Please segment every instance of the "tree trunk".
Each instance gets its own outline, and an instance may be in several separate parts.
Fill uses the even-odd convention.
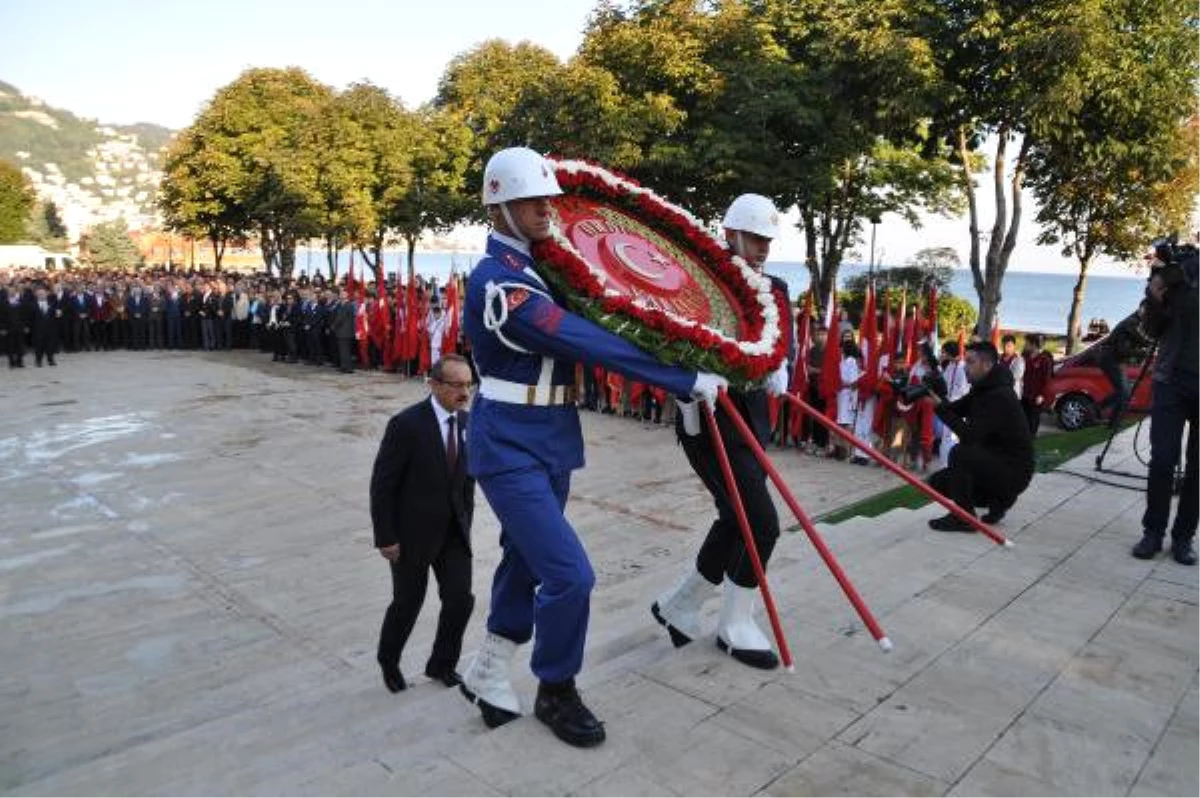
[[[979,229],[978,211],[974,181],[971,170],[971,161],[966,128],[961,125],[958,129],[958,153],[961,163],[963,189],[968,201],[970,242],[969,255],[969,265],[972,273],[973,281],[977,294],[982,294],[983,288],[983,281],[980,266]]]
[[[325,237],[327,265],[329,273],[329,280],[336,283],[337,275],[337,258],[339,253],[339,249],[336,235],[329,235]]]
[[[1079,320],[1086,289],[1087,273],[1090,263],[1090,256],[1080,257],[1080,268],[1078,278],[1074,288],[1072,301],[1067,321],[1067,337],[1066,352],[1069,356],[1075,352],[1079,343]]]
[[[269,275],[276,274],[277,242],[270,225],[265,222],[260,225],[260,248],[265,266]]]
[[[414,234],[406,233],[403,236],[407,246],[408,281],[411,285],[415,278],[415,246],[418,237]]]
[[[279,264],[280,278],[291,279],[295,266],[295,252],[297,240],[295,233],[279,231],[277,253]]]
[[[222,260],[226,241],[219,233],[214,232],[210,234],[210,242],[212,246],[214,255],[214,267],[216,272],[221,272]]]

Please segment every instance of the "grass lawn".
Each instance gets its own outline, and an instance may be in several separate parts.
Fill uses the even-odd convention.
[[[1057,432],[1040,435],[1035,438],[1034,444],[1037,472],[1042,473],[1051,471],[1095,445],[1102,444],[1108,439],[1109,431],[1107,425],[1096,425],[1073,432]],[[835,524],[858,516],[875,517],[897,507],[915,509],[930,503],[930,499],[910,485],[903,484],[895,488],[885,491],[820,517],[816,521]],[[1137,418],[1131,418],[1122,423],[1122,430],[1137,423]]]

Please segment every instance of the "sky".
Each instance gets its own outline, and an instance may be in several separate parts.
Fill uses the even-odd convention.
[[[202,0],[194,3],[171,0],[0,0],[0,79],[49,104],[106,123],[152,122],[175,129],[185,127],[213,94],[249,67],[301,66],[316,79],[338,89],[364,79],[386,88],[411,108],[431,99],[448,61],[486,39],[527,40],[545,47],[565,60],[575,52],[595,0],[337,0]],[[965,265],[969,246],[966,218],[927,217],[918,231],[897,217],[885,216],[876,230],[876,263],[900,265],[924,247],[954,247]],[[1036,246],[1035,203],[1027,196],[1021,232],[1009,266],[1013,270],[1075,273],[1079,267],[1053,247]],[[802,234],[790,224],[772,252],[775,260],[802,261],[805,252]],[[981,228],[991,228],[994,207],[986,183],[979,195]],[[1096,262],[1091,273],[1128,276],[1132,271],[1119,263]],[[863,262],[869,258],[869,236],[857,250]]]

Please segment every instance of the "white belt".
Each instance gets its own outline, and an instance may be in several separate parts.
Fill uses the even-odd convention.
[[[570,405],[576,403],[577,393],[576,385],[533,385],[511,382],[492,377],[485,376],[481,378],[479,392],[481,396],[493,401],[522,405],[543,406]]]

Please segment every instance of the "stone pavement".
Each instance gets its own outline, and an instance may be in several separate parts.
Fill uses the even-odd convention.
[[[375,636],[391,589],[385,565],[372,548],[366,496],[375,451],[388,415],[425,393],[419,383],[277,364],[255,353],[111,353],[60,357],[59,367],[4,373],[0,381],[0,763],[0,794],[531,794],[1196,795],[1200,790],[1197,747],[1197,571],[1164,559],[1144,563],[1130,558],[1143,496],[1066,473],[1040,475],[1001,528],[1017,545],[1003,550],[979,535],[938,534],[924,527],[933,507],[823,528],[823,535],[896,646],[886,655],[875,645],[802,533],[787,533],[769,571],[796,666],[794,673],[752,671],[725,658],[706,640],[675,650],[646,610],[652,599],[688,565],[711,517],[710,505],[666,428],[585,413],[589,466],[576,474],[569,514],[591,553],[597,575],[582,691],[609,729],[605,745],[582,752],[563,745],[532,717],[489,732],[463,698],[419,675],[433,635],[437,601],[431,596],[401,664],[412,686],[396,697],[384,691],[374,659]],[[775,458],[800,501],[815,516],[895,484],[884,472],[787,453]],[[477,606],[462,665],[481,639],[490,574],[498,555],[496,522],[480,495],[475,532]],[[1126,432],[1105,462],[1114,468],[1137,468]],[[515,682],[528,709],[536,686],[523,666]],[[1092,452],[1071,465],[1078,474],[1091,474]]]

